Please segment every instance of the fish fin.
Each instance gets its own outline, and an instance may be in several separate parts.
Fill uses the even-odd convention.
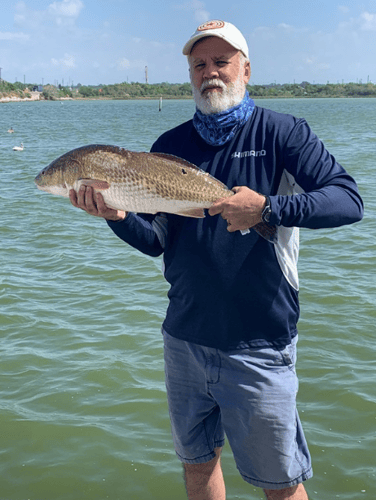
[[[156,153],[152,152],[154,153],[147,153],[150,155],[169,160],[173,161],[180,164],[180,165],[189,167],[195,170],[203,170],[188,161],[174,155],[162,153]]]
[[[177,215],[188,217],[197,218],[204,218],[205,216],[204,210],[200,208],[193,208],[191,209],[183,210],[175,213],[177,213]]]
[[[104,190],[109,189],[110,185],[107,181],[100,180],[96,179],[81,179],[81,185],[88,186],[92,187],[93,189],[100,190]]]

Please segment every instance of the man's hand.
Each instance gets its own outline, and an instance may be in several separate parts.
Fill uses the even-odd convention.
[[[81,186],[77,194],[72,188],[69,193],[69,199],[74,206],[83,210],[92,215],[104,218],[108,220],[117,221],[124,220],[127,215],[127,213],[123,211],[113,209],[106,206],[102,194],[95,191],[92,187],[86,186]]]
[[[209,216],[220,214],[228,223],[227,231],[234,232],[238,230],[245,230],[254,226],[262,221],[261,215],[266,203],[266,197],[244,186],[232,188],[236,195],[217,200],[209,209]]]

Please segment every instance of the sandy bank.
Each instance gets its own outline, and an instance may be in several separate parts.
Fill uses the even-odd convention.
[[[21,98],[17,95],[15,94],[11,94],[5,97],[0,97],[0,103],[15,102],[19,102],[34,101],[45,100],[39,96],[43,93],[39,92],[29,92],[29,93],[31,97],[27,98]],[[70,97],[65,97],[56,99],[57,100],[72,100],[72,98]]]
[[[5,97],[0,97],[0,102],[14,102],[31,101],[35,101],[40,100],[40,98],[41,92],[30,92],[28,93],[32,96],[29,98],[21,98],[15,94],[12,94]]]

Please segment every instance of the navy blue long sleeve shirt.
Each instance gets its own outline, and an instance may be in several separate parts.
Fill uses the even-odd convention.
[[[170,283],[168,311],[162,328],[174,337],[202,345],[228,350],[257,346],[286,346],[296,334],[299,312],[297,263],[299,247],[299,227],[312,228],[335,227],[359,221],[363,214],[363,204],[354,180],[325,148],[323,144],[311,130],[305,120],[256,107],[249,120],[236,134],[232,140],[222,146],[211,146],[203,141],[189,121],[162,135],[152,147],[152,151],[172,154],[185,159],[211,174],[229,187],[245,186],[270,197],[272,212],[270,223],[278,226],[276,243],[268,242],[254,231],[244,236],[240,232],[228,233],[226,222],[219,216],[196,219],[167,214],[148,215],[130,214],[123,222],[108,223],[117,236],[146,254],[156,256],[163,254],[165,279]]]

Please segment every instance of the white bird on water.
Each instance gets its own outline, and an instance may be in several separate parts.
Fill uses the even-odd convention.
[[[24,147],[22,143],[21,142],[21,146],[17,146],[13,147],[13,150],[16,151],[23,151]]]

